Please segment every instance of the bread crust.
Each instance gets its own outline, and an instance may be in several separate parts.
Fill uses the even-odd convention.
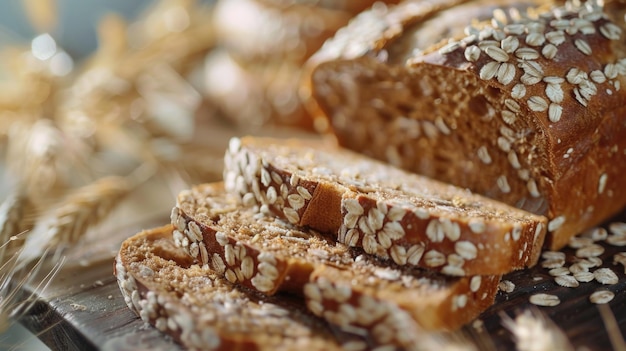
[[[319,141],[306,143],[294,140],[246,137],[232,139],[225,157],[225,185],[228,191],[241,197],[244,202],[258,202],[262,208],[296,225],[325,231],[342,243],[364,249],[366,253],[393,261],[397,264],[418,266],[457,276],[484,274],[501,274],[537,263],[546,230],[546,219],[446,184],[403,171],[361,155]]]
[[[511,12],[506,8],[462,33],[432,39],[427,47],[411,47],[409,38],[428,32],[429,22],[423,20],[423,12],[416,14],[406,10],[412,5],[408,2],[376,15],[385,28],[396,28],[391,35],[387,29],[365,35],[359,32],[367,21],[358,19],[344,29],[310,60],[310,87],[315,111],[326,119],[341,145],[389,162],[401,167],[461,186],[550,218],[547,246],[555,250],[566,244],[569,237],[610,217],[626,205],[626,180],[620,176],[626,155],[624,112],[625,93],[620,88],[626,81],[626,57],[622,43],[624,24],[619,4],[610,3],[607,10],[591,1],[588,5],[560,7],[548,2],[536,10]],[[456,9],[486,6],[481,1],[474,1],[429,15],[442,17]],[[356,43],[365,49],[357,52],[347,50]]]

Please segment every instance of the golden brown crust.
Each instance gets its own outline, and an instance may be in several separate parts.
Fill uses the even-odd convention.
[[[172,225],[140,232],[124,242],[116,259],[116,274],[120,288],[129,307],[146,322],[151,324],[161,331],[172,336],[187,349],[194,350],[312,350],[341,350],[337,337],[343,341],[354,341],[363,344],[359,339],[331,330],[322,322],[304,311],[300,302],[284,295],[279,298],[262,297],[250,291],[238,289],[211,271],[191,264],[191,258],[182,250],[176,247],[171,239]]]
[[[321,142],[301,143],[295,140],[284,140],[247,137],[242,139],[232,139],[225,157],[225,185],[230,192],[239,196],[247,203],[258,201],[262,208],[294,224],[320,230],[325,229],[339,241],[352,246],[363,248],[366,252],[402,265],[417,265],[452,275],[501,274],[536,264],[545,233],[546,223],[545,219],[455,187],[397,169],[364,156]],[[329,203],[315,199],[319,195],[332,199]]]
[[[624,93],[620,88],[626,81],[626,55],[620,40],[624,25],[619,6],[605,12],[601,6],[590,0],[585,6],[570,4],[563,8],[543,2],[543,7],[532,11],[496,11],[484,22],[476,22],[463,33],[449,35],[451,41],[438,43],[433,40],[428,47],[410,47],[410,38],[428,30],[428,20],[413,26],[416,15],[405,10],[409,1],[379,15],[380,21],[394,23],[396,30],[391,37],[384,31],[362,35],[355,30],[365,24],[351,23],[344,37],[338,35],[311,59],[313,98],[325,114],[340,144],[405,168],[465,187],[536,213],[547,215],[550,220],[550,248],[562,247],[572,235],[607,218],[626,204],[626,185],[619,165],[624,163],[626,143],[621,136],[626,128],[622,122]],[[368,49],[352,54],[346,50],[351,39]],[[472,1],[456,8],[486,6],[480,1]],[[443,19],[453,8],[436,14]]]

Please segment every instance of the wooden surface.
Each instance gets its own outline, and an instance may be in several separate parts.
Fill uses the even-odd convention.
[[[169,221],[167,212],[108,233],[94,236],[85,244],[68,252],[67,262],[57,277],[45,291],[36,293],[40,300],[20,322],[39,336],[41,340],[54,350],[178,350],[178,346],[151,327],[147,326],[126,307],[113,274],[113,258],[122,240],[140,230],[161,225]],[[595,282],[583,283],[577,288],[566,288],[558,286],[545,268],[537,267],[531,270],[516,272],[504,277],[517,285],[512,293],[499,292],[496,304],[480,317],[483,322],[480,328],[468,328],[481,344],[481,349],[513,350],[513,341],[511,335],[501,322],[502,312],[514,317],[519,311],[533,306],[527,301],[530,295],[541,291],[560,296],[561,304],[555,307],[536,307],[563,329],[577,350],[610,350],[612,346],[603,321],[597,307],[589,302],[589,295],[600,288],[615,292],[615,299],[608,304],[620,326],[621,332],[626,334],[626,277],[623,266],[612,264],[612,254],[626,249],[605,245],[607,251],[602,255],[605,266],[613,269],[620,279],[619,284],[608,286]],[[23,293],[28,294],[32,292],[32,287],[24,287]]]

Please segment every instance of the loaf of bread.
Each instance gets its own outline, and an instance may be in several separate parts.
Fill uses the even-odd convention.
[[[124,242],[116,259],[115,272],[122,293],[129,308],[144,320],[175,339],[186,348],[192,350],[293,350],[342,350],[341,344],[355,346],[366,345],[362,337],[351,336],[338,330],[332,330],[323,322],[305,311],[301,302],[287,296],[268,297],[243,289],[238,289],[215,273],[192,264],[192,258],[173,244],[171,225],[138,233]]]
[[[462,277],[450,277],[411,266],[400,267],[390,262],[383,262],[332,240],[314,231],[296,227],[288,222],[260,213],[258,206],[244,207],[236,196],[226,193],[222,182],[196,186],[179,194],[172,216],[174,242],[192,257],[199,265],[224,276],[227,281],[270,295],[283,291],[306,297],[308,307],[315,314],[326,319],[343,330],[361,330],[357,334],[371,335],[376,345],[405,346],[401,335],[393,335],[393,342],[373,331],[387,328],[401,320],[407,321],[407,326],[393,329],[402,334],[412,330],[417,333],[423,330],[455,330],[477,317],[480,313],[493,304],[500,276],[494,275]]]
[[[620,88],[626,81],[626,47],[624,43],[624,7],[622,1],[570,1],[561,6],[551,1],[499,1],[498,9],[489,1],[447,2],[448,7],[435,9],[418,1],[407,1],[399,5],[365,12],[342,29],[311,58],[304,97],[310,96],[309,105],[318,118],[317,126],[328,126],[341,145],[403,168],[460,186],[549,218],[549,247],[555,249],[563,246],[571,236],[609,217],[626,205],[626,178],[622,176],[626,155],[625,91]],[[542,4],[531,8],[533,2]]]
[[[373,4],[373,0],[343,0],[339,1],[315,0],[223,0],[215,2],[214,23],[219,50],[208,56],[205,67],[206,97],[231,121],[245,131],[267,125],[287,126],[308,130],[313,130],[312,120],[302,105],[298,95],[301,69],[304,62],[321,47],[325,40],[332,36],[338,29],[346,25],[355,14]]]
[[[249,205],[258,202],[262,208],[298,226],[305,226],[330,234],[337,240],[349,246],[363,248],[366,253],[393,260],[396,264],[418,266],[456,276],[501,274],[533,265],[537,262],[546,231],[546,219],[455,187],[413,174],[323,141],[305,141],[246,137],[232,139],[225,156],[224,182],[228,191],[241,197],[243,202]]]

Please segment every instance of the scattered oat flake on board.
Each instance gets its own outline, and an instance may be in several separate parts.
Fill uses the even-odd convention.
[[[539,306],[549,307],[556,306],[561,303],[559,297],[554,295],[542,293],[538,293],[531,296],[530,295],[529,301],[533,304]]]
[[[604,304],[609,302],[612,301],[615,295],[613,292],[606,290],[600,290],[591,294],[589,298],[590,302],[591,302],[595,304]]]
[[[498,289],[504,292],[509,293],[513,292],[515,288],[515,284],[512,282],[508,280],[502,280],[498,285]]]
[[[597,281],[602,284],[611,285],[616,284],[619,282],[619,278],[617,276],[611,269],[607,268],[600,268],[595,271],[594,272],[594,276]]]

